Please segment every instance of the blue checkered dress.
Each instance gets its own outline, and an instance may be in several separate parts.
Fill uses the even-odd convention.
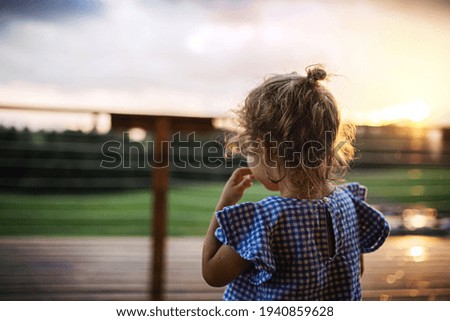
[[[383,215],[365,202],[367,189],[356,182],[339,186],[326,198],[315,200],[302,200],[271,195],[256,203],[244,203],[226,207],[215,214],[221,227],[216,230],[215,235],[221,242],[230,246],[243,258],[252,262],[252,266],[228,285],[224,294],[224,300],[361,300],[360,267],[360,254],[374,251],[382,245],[389,234],[389,226]],[[333,225],[335,250],[333,256],[329,255],[327,220],[328,215]]]

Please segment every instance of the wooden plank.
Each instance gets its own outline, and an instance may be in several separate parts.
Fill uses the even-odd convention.
[[[152,277],[148,274],[150,253],[148,245],[152,243],[149,238],[141,237],[43,238],[39,237],[25,238],[9,238],[0,238],[0,300],[147,300],[150,292],[149,281]],[[448,249],[450,245],[450,238],[440,238],[413,236],[414,237],[390,237],[387,242],[380,250],[365,256],[366,271],[362,278],[363,294],[364,300],[450,300],[450,253]],[[165,294],[161,299],[170,300],[221,300],[224,288],[211,288],[203,281],[200,269],[202,238],[168,238],[167,243],[167,260],[165,268]],[[424,261],[416,262],[410,254],[411,246],[423,246]]]
[[[210,132],[214,130],[213,122],[213,118],[209,117],[187,117],[181,116],[159,115],[149,115],[127,114],[123,114],[111,113],[111,126],[113,130],[120,131],[126,130],[135,127],[141,128],[154,133],[158,120],[162,118],[169,120],[173,132],[181,131],[186,132]]]

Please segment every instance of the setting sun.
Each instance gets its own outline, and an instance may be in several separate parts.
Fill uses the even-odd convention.
[[[391,106],[384,108],[372,111],[368,113],[368,122],[372,125],[385,125],[395,123],[406,122],[410,122],[418,125],[425,121],[430,115],[430,108],[423,98],[419,100],[410,102],[402,104]]]

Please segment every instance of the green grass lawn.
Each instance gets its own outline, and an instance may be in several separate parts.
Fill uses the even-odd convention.
[[[149,235],[151,197],[148,190],[122,193],[83,195],[27,195],[4,193],[0,195],[0,235],[20,235],[81,236],[91,235],[102,236],[112,235],[117,236],[138,236]],[[411,169],[355,170],[349,174],[348,181],[358,181],[369,188],[369,201],[377,203],[412,204],[420,204],[437,209],[439,213],[443,212],[448,213],[450,209],[450,170],[433,168]],[[172,187],[169,197],[169,236],[204,235],[224,183],[188,184]],[[246,194],[242,201],[256,201],[268,195],[260,184],[255,184]]]
[[[440,214],[447,215],[450,213],[450,168],[394,168],[392,169],[358,169],[351,171],[347,177],[347,181],[357,181],[369,188],[368,201],[371,203],[388,203],[399,204],[407,206],[412,204],[430,207],[437,209]]]

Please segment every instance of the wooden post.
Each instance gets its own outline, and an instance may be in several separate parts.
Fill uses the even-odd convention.
[[[212,124],[212,118],[208,117],[189,117],[173,116],[151,115],[124,114],[111,113],[111,128],[121,131],[129,128],[140,127],[153,132],[155,136],[152,167],[152,183],[153,205],[151,216],[152,223],[150,229],[153,237],[150,246],[151,252],[153,256],[150,263],[149,274],[150,276],[149,283],[150,288],[149,295],[150,300],[162,300],[164,292],[164,269],[165,259],[164,255],[167,224],[167,195],[169,184],[169,151],[171,136],[174,130],[189,132],[196,131],[209,132],[215,129]]]
[[[153,196],[153,222],[152,226],[153,244],[153,263],[151,272],[151,300],[163,300],[164,282],[165,244],[167,217],[167,195],[169,183],[169,165],[170,123],[168,117],[158,117],[155,122],[155,126],[154,130],[155,138],[153,153],[152,184]]]

